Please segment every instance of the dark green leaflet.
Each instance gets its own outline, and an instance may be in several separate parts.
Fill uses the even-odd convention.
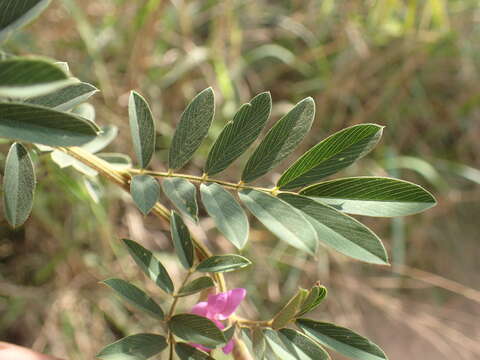
[[[208,155],[206,166],[204,172],[209,175],[217,174],[225,169],[241,155],[245,152],[252,143],[256,140],[267,121],[270,115],[272,103],[270,94],[266,92],[258,95],[252,99],[250,103],[244,104],[235,115],[232,121],[227,124],[215,142]]]

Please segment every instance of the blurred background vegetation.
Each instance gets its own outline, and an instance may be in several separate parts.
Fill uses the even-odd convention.
[[[248,287],[248,303],[241,311],[249,318],[268,318],[299,285],[310,287],[317,279],[329,288],[329,297],[315,316],[355,329],[382,346],[391,359],[480,359],[479,223],[480,201],[480,10],[479,0],[170,0],[82,0],[57,0],[34,24],[14,36],[7,45],[9,52],[20,54],[39,54],[68,62],[73,73],[82,80],[94,83],[103,91],[93,99],[99,124],[116,124],[121,134],[110,150],[131,153],[126,107],[130,89],[137,89],[148,98],[156,115],[159,138],[154,168],[164,169],[167,148],[173,128],[187,102],[200,90],[210,85],[216,90],[217,115],[204,149],[184,172],[200,174],[208,146],[241,104],[263,90],[271,90],[274,102],[273,121],[301,97],[313,96],[317,105],[316,121],[309,138],[300,146],[302,151],[335,131],[357,123],[370,122],[386,125],[385,136],[376,151],[342,174],[355,175],[390,175],[417,182],[432,191],[440,201],[437,207],[423,214],[395,220],[363,218],[383,239],[392,258],[393,267],[377,267],[354,262],[339,254],[322,252],[314,259],[294,254],[256,223],[251,232],[251,244],[244,253],[256,263],[253,268],[228,278],[231,283]],[[91,359],[101,347],[121,335],[158,328],[158,324],[123,307],[98,280],[114,276],[144,281],[118,241],[122,237],[130,237],[156,252],[175,277],[178,270],[164,226],[151,216],[144,220],[126,195],[112,186],[104,186],[102,199],[97,203],[90,199],[81,177],[72,170],[62,171],[45,156],[36,157],[39,182],[33,216],[24,228],[13,232],[4,221],[0,229],[0,338],[70,359]],[[216,251],[232,251],[206,217],[193,231]],[[241,168],[241,161],[223,176],[236,179]],[[145,281],[147,287],[161,298],[157,290]],[[270,184],[273,177],[261,180]]]

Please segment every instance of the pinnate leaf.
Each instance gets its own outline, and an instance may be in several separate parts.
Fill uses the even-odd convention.
[[[226,342],[223,332],[210,320],[204,317],[193,314],[179,314],[172,317],[168,323],[169,327],[173,334],[184,340],[197,344],[200,344],[210,348],[213,348]]]
[[[155,140],[156,136],[154,119],[147,101],[139,94],[133,91],[132,90],[129,101],[129,118],[131,134],[135,153],[141,167],[146,168],[149,164],[152,158],[155,148]]]
[[[171,231],[174,247],[178,257],[182,265],[187,269],[192,268],[194,261],[194,248],[190,233],[182,218],[176,212],[172,211],[171,214],[171,219],[170,223],[171,227]]]
[[[301,190],[301,194],[322,202],[332,206],[343,212],[353,214],[369,216],[388,217],[402,216],[409,215],[424,211],[436,205],[436,200],[430,193],[418,185],[405,181],[391,178],[379,177],[353,177],[339,179],[325,182],[313,185]]]
[[[11,103],[0,103],[0,137],[40,144],[50,146],[79,146],[93,140],[97,135],[99,128],[92,122],[70,113],[61,112],[51,109],[29,104]]]
[[[122,239],[129,253],[136,263],[148,277],[158,285],[162,289],[171,295],[174,290],[174,285],[167,271],[160,261],[155,257],[151,251],[145,248],[136,242],[128,239]]]
[[[381,241],[372,231],[352,217],[346,215],[331,207],[304,196],[288,193],[283,193],[278,196],[286,202],[301,211],[313,226],[317,232],[319,240],[343,254],[362,261],[377,264],[388,264],[388,257],[385,249]]]
[[[251,261],[244,257],[239,255],[233,254],[223,255],[213,256],[206,259],[201,262],[197,267],[197,271],[202,272],[228,272],[240,269],[251,265]]]
[[[240,191],[239,195],[242,202],[263,225],[279,238],[292,246],[309,253],[314,254],[317,248],[317,234],[314,228],[310,223],[302,214],[302,213],[288,203],[279,198],[260,191],[248,189]]]
[[[166,339],[161,335],[142,333],[144,334],[139,334],[128,336],[113,343],[107,346],[98,353],[95,357],[105,360],[144,360],[148,359],[164,350],[167,346]]]
[[[197,223],[198,221],[198,208],[196,196],[196,187],[192,183],[185,179],[179,178],[165,178],[162,182],[162,187],[163,191],[168,198],[177,208],[181,213],[189,218],[193,221]]]
[[[130,186],[130,191],[133,199],[135,203],[139,209],[144,215],[148,215],[155,205],[159,198],[160,194],[160,187],[157,180],[153,177],[149,175],[137,175],[132,178]]]
[[[288,113],[277,122],[271,129],[251,156],[248,161],[242,173],[242,181],[248,183],[266,174],[289,155],[291,154],[310,129],[314,118],[315,110],[315,104],[312,98],[306,98],[300,102]]]
[[[169,169],[178,169],[184,166],[191,158],[200,145],[207,134],[214,116],[214,94],[212,88],[207,88],[197,95],[187,107],[183,114],[175,132],[169,152]]]
[[[208,213],[212,218],[218,228],[223,234],[236,248],[241,249],[244,247],[248,239],[249,231],[249,222],[244,210],[235,199],[232,194],[216,183],[201,184],[200,190],[203,204]]]
[[[383,127],[375,124],[364,124],[352,126],[336,133],[321,142],[309,150],[301,157],[282,175],[277,184],[280,189],[292,189],[314,183],[323,178],[333,174],[351,165],[358,159],[367,154],[378,142],[382,135]]]
[[[23,224],[29,216],[32,209],[34,193],[36,182],[35,174],[33,164],[26,148],[18,143],[14,143],[10,148],[6,159],[3,186],[4,213],[7,220],[12,227],[17,227]]]
[[[308,336],[322,344],[350,358],[360,360],[386,360],[387,358],[383,351],[378,346],[367,339],[346,328],[338,326],[334,324],[323,322],[319,322],[308,319],[298,319],[296,323]]]
[[[270,115],[272,105],[270,93],[264,92],[253,98],[250,103],[244,104],[235,115],[232,121],[227,124],[215,142],[208,155],[206,166],[204,172],[210,175],[216,174],[224,170],[234,161],[245,152],[252,143],[256,140],[267,121]]]
[[[115,291],[118,295],[137,308],[160,320],[164,320],[164,314],[162,310],[159,305],[142,290],[134,285],[126,281],[121,279],[112,278],[104,281],[104,283]]]

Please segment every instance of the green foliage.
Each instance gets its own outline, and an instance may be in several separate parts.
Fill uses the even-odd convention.
[[[181,360],[213,360],[215,359],[211,357],[205,353],[194,348],[185,343],[178,343],[175,345],[175,349],[176,353],[180,359]]]
[[[231,194],[221,186],[215,183],[201,184],[200,189],[202,201],[208,213],[212,218],[218,228],[231,243],[238,249],[242,249],[245,245],[248,239],[249,231],[249,224],[247,216],[242,208]]]
[[[319,201],[332,206],[343,212],[359,215],[387,217],[404,216],[413,214],[427,210],[435,205],[436,201],[432,195],[421,187],[415,184],[405,181],[391,178],[371,177],[355,177],[353,178],[344,178],[321,183],[302,189],[299,193]]]
[[[34,105],[30,105],[18,103],[0,103],[0,137],[52,146],[79,146],[93,140],[99,131],[98,127],[92,122],[71,113],[62,112]]]
[[[184,340],[211,348],[224,344],[226,340],[221,330],[210,320],[204,317],[192,314],[179,314],[172,317],[168,323],[170,329],[175,335]]]
[[[257,190],[243,190],[238,194],[243,203],[252,213],[267,228],[278,237],[292,246],[309,253],[314,254],[317,248],[317,235],[314,228],[302,213],[281,199]]]
[[[131,256],[144,273],[162,289],[171,295],[174,291],[174,285],[166,269],[161,263],[152,253],[152,252],[146,249],[139,244],[129,239],[122,239]]]
[[[2,81],[0,84],[0,97],[22,98],[36,96],[44,95],[59,89],[77,81],[73,79],[69,79],[67,74],[58,66],[47,60],[38,58],[12,58],[6,60],[0,61],[0,78]]]
[[[146,168],[149,164],[152,158],[155,148],[155,140],[156,136],[155,129],[155,123],[149,106],[145,99],[139,94],[133,91],[132,91],[130,96],[129,105],[129,119],[133,145],[136,156],[141,168]]]
[[[254,141],[258,138],[270,115],[272,106],[271,94],[266,92],[258,95],[252,99],[250,103],[244,104],[235,115],[232,121],[227,124],[215,142],[208,155],[204,172],[209,175],[214,175],[221,172],[246,151]]]
[[[148,359],[164,350],[167,346],[167,343],[164,337],[160,335],[143,333],[145,334],[139,334],[128,336],[113,343],[107,346],[98,353],[97,357],[104,360],[144,360]]]
[[[297,293],[274,317],[271,325],[273,329],[277,330],[286,326],[290,323],[290,321],[294,319],[297,313],[300,309],[305,299],[308,295],[308,291],[304,289],[300,289]]]
[[[60,89],[42,96],[30,97],[26,99],[26,102],[32,104],[46,107],[61,111],[68,111],[85,102],[99,90],[91,84],[80,82],[80,83],[69,85]]]
[[[319,346],[319,344],[303,334],[295,330],[291,329],[284,328],[284,329],[279,330],[279,337],[285,346],[289,351],[292,354],[298,359],[324,360],[328,360],[331,358],[328,354],[324,349]]]
[[[188,229],[180,216],[176,212],[172,211],[171,214],[171,231],[173,243],[175,250],[180,261],[184,268],[188,269],[192,267],[194,263],[194,249],[192,240]]]
[[[309,291],[303,302],[300,307],[300,309],[296,316],[297,317],[303,316],[303,315],[316,309],[325,298],[327,295],[327,290],[324,286],[316,285]]]
[[[332,324],[323,322],[319,322],[307,319],[299,319],[296,323],[306,334],[322,344],[350,358],[361,360],[385,360],[387,357],[380,348],[369,340],[359,335],[348,329]]]
[[[251,265],[251,261],[246,258],[242,256],[233,254],[223,255],[213,256],[208,258],[203,261],[197,266],[196,270],[200,272],[228,272],[237,270]]]
[[[160,194],[160,186],[157,180],[153,177],[149,175],[138,175],[131,178],[130,190],[132,197],[140,211],[145,215],[148,215],[155,205],[159,198]]]
[[[23,26],[34,19],[36,17],[50,4],[50,0],[0,0],[0,9],[2,9],[2,16],[0,19],[0,43],[14,30]],[[8,11],[4,10],[8,8]]]
[[[357,160],[367,154],[378,142],[382,134],[383,127],[373,124],[361,124],[345,129],[335,134],[324,140],[308,151],[293,164],[281,177],[277,183],[278,188],[287,190],[311,184],[323,178],[333,174],[352,164]]]
[[[176,129],[169,152],[169,169],[178,169],[184,166],[191,158],[206,136],[210,127],[214,114],[214,93],[212,88],[207,88],[197,95],[187,107],[182,115],[181,119]]]
[[[330,206],[323,204],[304,196],[293,194],[285,193],[278,195],[281,199],[300,211],[314,227],[318,235],[318,239],[336,250],[350,257],[363,261],[378,264],[388,264],[388,257],[385,249],[381,241],[372,231],[355,219],[342,213]]]
[[[3,196],[5,217],[11,226],[17,227],[23,224],[27,219],[32,209],[34,192],[36,183],[35,174],[33,164],[26,148],[18,143],[14,143],[10,149],[6,159],[3,183]]]
[[[303,139],[310,129],[314,118],[315,110],[315,104],[312,98],[306,98],[300,102],[288,113],[277,122],[268,133],[255,151],[249,159],[244,169],[241,177],[242,181],[248,183],[266,174],[294,151],[297,146]]]
[[[196,279],[182,286],[178,292],[177,296],[180,297],[188,296],[199,292],[204,290],[215,286],[214,282],[210,277],[206,276],[202,276],[202,277]]]
[[[127,282],[121,279],[112,278],[103,281],[106,285],[113,289],[118,295],[131,304],[139,309],[160,320],[164,320],[164,315],[163,311],[159,305],[142,290],[134,285]]]
[[[187,180],[180,178],[165,178],[162,182],[162,188],[164,193],[183,215],[189,218],[196,223],[198,222],[198,208],[196,196],[197,191],[195,186]]]

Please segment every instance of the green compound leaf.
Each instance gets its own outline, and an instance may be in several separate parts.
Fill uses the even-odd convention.
[[[129,303],[139,309],[160,320],[164,320],[164,314],[162,310],[158,304],[142,290],[134,285],[124,280],[115,278],[111,278],[103,281],[106,285],[113,289],[117,294]]]
[[[274,125],[249,159],[242,173],[242,181],[248,183],[266,174],[285,158],[292,153],[297,146],[303,139],[310,129],[314,118],[315,110],[315,104],[312,98],[306,98],[300,102]]]
[[[33,105],[14,103],[0,103],[0,137],[40,144],[50,146],[79,146],[93,140],[97,135],[99,128],[93,123],[73,114],[58,111]]]
[[[127,239],[123,239],[123,241],[126,246],[129,253],[136,263],[148,277],[158,285],[162,289],[171,295],[174,291],[174,285],[166,269],[161,263],[153,254],[153,253],[134,241]]]
[[[176,353],[180,359],[181,360],[216,360],[207,354],[185,343],[176,343],[175,345],[175,349]]]
[[[308,294],[308,291],[304,289],[300,289],[294,297],[290,299],[290,301],[277,313],[273,319],[272,324],[273,329],[277,330],[286,326],[294,319],[302,304]]]
[[[299,311],[296,315],[296,317],[300,317],[307,313],[312,311],[319,306],[322,301],[324,300],[327,295],[327,289],[323,286],[317,285],[312,288],[309,292],[307,296],[301,306]]]
[[[270,115],[272,106],[272,102],[270,93],[264,92],[253,98],[250,103],[244,104],[235,115],[232,121],[227,124],[215,142],[208,155],[206,166],[204,172],[209,175],[213,175],[219,173],[225,169],[248,149],[249,146],[258,138]]]
[[[168,198],[177,208],[183,215],[191,219],[193,222],[198,223],[198,210],[196,188],[192,183],[185,179],[179,178],[165,178],[162,182],[162,187],[163,191]]]
[[[169,152],[169,169],[178,169],[184,166],[191,158],[200,145],[207,134],[214,116],[214,94],[212,88],[207,88],[197,95],[187,107],[183,114],[175,132]]]
[[[279,238],[294,247],[312,254],[316,253],[317,245],[317,234],[314,228],[302,213],[288,203],[278,198],[257,190],[241,190],[239,195],[242,202],[263,225]]]
[[[274,359],[291,360],[297,360],[296,354],[292,354],[290,350],[279,337],[279,333],[270,329],[265,329],[264,333],[267,345],[267,351],[265,355],[267,359],[271,359],[268,356],[269,352],[268,350],[274,354]]]
[[[201,184],[200,189],[203,204],[208,213],[212,218],[220,231],[237,249],[242,249],[245,245],[248,239],[249,231],[249,224],[247,216],[242,208],[235,199],[232,194],[216,183]]]
[[[255,359],[260,359],[260,360],[264,358],[264,356],[266,348],[266,342],[263,329],[259,327],[254,327],[251,331],[251,336],[250,336],[252,344],[252,352],[255,357]]]
[[[200,272],[228,272],[240,269],[251,265],[251,261],[244,257],[239,255],[234,254],[225,255],[213,256],[204,260],[198,265],[196,270]]]
[[[190,269],[193,265],[194,261],[194,248],[190,233],[182,218],[176,212],[172,211],[171,214],[171,219],[170,223],[171,227],[171,231],[174,247],[178,257],[181,263],[186,269]]]
[[[192,314],[179,314],[172,317],[169,322],[168,325],[173,334],[184,340],[197,344],[203,345],[209,348],[213,348],[219,345],[225,344],[226,340],[222,331],[210,320],[204,317]]]
[[[155,127],[155,123],[149,106],[146,100],[139,94],[133,91],[132,90],[129,101],[129,121],[134,149],[136,156],[141,168],[146,168],[149,164],[152,158],[155,148],[155,140],[156,136]]]
[[[179,290],[177,295],[178,297],[182,297],[197,293],[208,288],[215,286],[215,284],[211,278],[207,276],[205,276],[194,280],[185,285]]]
[[[346,255],[365,262],[384,265],[388,263],[388,257],[385,249],[381,241],[372,231],[352,217],[348,216],[329,206],[303,196],[287,193],[279,194],[280,198],[302,212],[318,233],[318,239],[325,244]]]
[[[70,85],[46,95],[28,98],[25,103],[47,107],[60,111],[68,111],[85,102],[99,90],[91,84],[81,82],[79,83]]]
[[[47,60],[39,58],[12,58],[0,62],[0,97],[20,98],[24,98],[43,95],[79,81],[73,78],[68,78],[68,75],[58,66]]]
[[[288,351],[298,359],[307,360],[330,360],[329,354],[318,344],[303,334],[295,330],[286,328],[279,331],[279,337]]]
[[[155,205],[159,198],[160,194],[160,187],[158,181],[153,177],[149,175],[137,175],[132,178],[130,186],[130,191],[133,199],[139,209],[144,215],[148,215]]]
[[[167,346],[166,340],[163,336],[154,334],[143,333],[141,334],[131,335],[117,341],[107,346],[98,353],[95,357],[105,360],[144,360],[148,359],[164,350]]]
[[[352,126],[332,135],[315,146],[308,151],[301,157],[282,175],[277,184],[280,189],[292,189],[307,185],[314,183],[323,178],[333,174],[349,166],[372,150],[380,139],[383,131],[383,127],[375,124],[364,124]]]
[[[0,0],[0,11],[2,15],[0,18],[0,43],[8,36],[10,32],[27,24],[40,14],[49,4],[51,0]]]
[[[385,360],[388,358],[380,348],[369,340],[353,332],[352,330],[329,323],[315,321],[308,319],[299,319],[296,323],[307,335],[321,344],[350,358],[360,360]]]
[[[32,209],[34,193],[36,182],[34,167],[31,159],[26,148],[18,143],[14,143],[10,148],[6,159],[3,186],[4,213],[7,220],[12,227],[17,227],[22,225],[28,218]]]
[[[418,185],[405,181],[391,178],[377,177],[354,177],[339,179],[316,184],[301,190],[301,194],[332,206],[341,211],[346,213],[369,216],[385,217],[406,216],[424,211],[436,205],[436,200],[430,193]]]

